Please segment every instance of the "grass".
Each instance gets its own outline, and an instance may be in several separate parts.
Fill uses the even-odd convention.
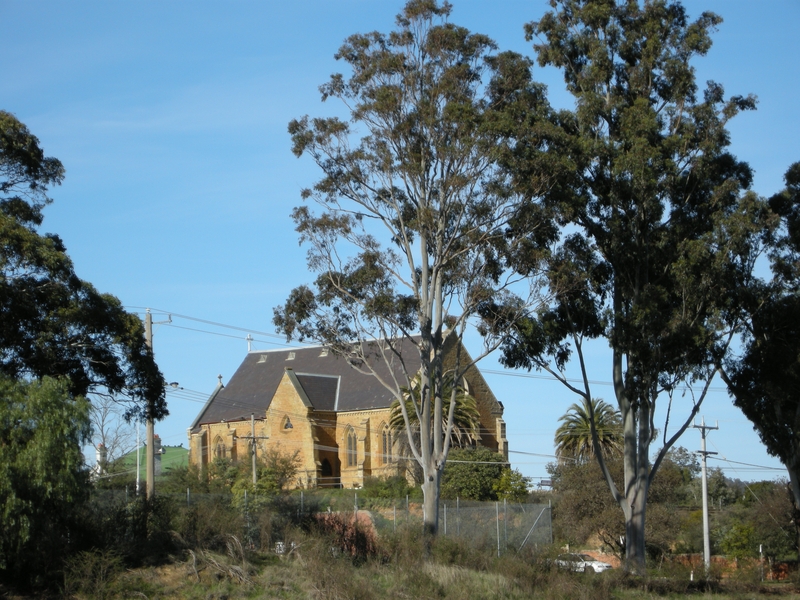
[[[110,553],[85,553],[72,562],[65,581],[64,595],[75,599],[102,598],[248,599],[267,598],[335,600],[356,600],[378,598],[464,600],[541,598],[545,599],[596,600],[655,598],[713,598],[718,600],[753,598],[800,598],[795,584],[763,584],[749,573],[708,584],[689,581],[688,572],[656,572],[649,578],[633,578],[618,570],[597,574],[570,573],[553,568],[551,551],[496,557],[492,548],[477,548],[466,541],[440,538],[427,547],[419,537],[408,533],[382,537],[369,557],[358,560],[340,549],[336,539],[320,531],[309,532],[298,530],[287,530],[287,542],[295,542],[294,550],[281,556],[268,552],[247,552],[232,535],[226,550],[187,549],[164,565],[131,570],[121,568],[119,559]]]

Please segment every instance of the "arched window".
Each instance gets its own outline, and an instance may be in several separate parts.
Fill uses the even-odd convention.
[[[393,462],[392,447],[392,434],[388,425],[384,425],[381,434],[381,448],[382,464],[389,464]]]
[[[214,441],[213,448],[213,453],[215,458],[219,458],[223,459],[227,458],[227,448],[224,442],[221,437],[217,436]]]
[[[346,464],[349,468],[357,465],[357,442],[356,435],[353,429],[349,427],[346,432],[345,436],[346,440]]]

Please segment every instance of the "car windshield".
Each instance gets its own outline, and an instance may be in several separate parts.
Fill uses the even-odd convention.
[[[591,556],[584,554],[580,554],[576,556],[578,556],[580,560],[587,561],[594,561],[595,559]]]

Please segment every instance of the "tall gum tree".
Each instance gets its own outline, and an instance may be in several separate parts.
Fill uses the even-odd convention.
[[[739,354],[730,353],[722,364],[721,372],[735,403],[753,424],[768,452],[779,458],[788,471],[795,512],[796,547],[800,547],[800,296],[800,161],[790,166],[785,175],[786,189],[770,198],[769,205],[778,220],[777,227],[765,237],[773,275],[770,281],[759,280],[749,287],[740,289],[740,306],[744,314],[743,347]]]
[[[644,570],[646,505],[649,487],[665,455],[698,412],[716,370],[715,365],[738,329],[732,291],[749,281],[759,245],[753,240],[764,223],[764,202],[746,190],[752,181],[749,167],[728,153],[727,121],[740,111],[755,108],[754,97],[725,97],[721,86],[710,81],[699,99],[691,58],[704,55],[711,46],[710,33],[722,20],[707,12],[691,23],[680,3],[657,0],[552,0],[553,11],[525,27],[541,65],[561,69],[567,89],[575,98],[575,109],[553,112],[550,128],[519,129],[503,160],[521,190],[537,179],[541,163],[540,149],[546,146],[552,180],[544,195],[538,187],[528,193],[556,214],[564,232],[550,259],[549,279],[554,286],[555,302],[517,327],[504,348],[504,361],[509,366],[546,369],[582,398],[589,411],[595,449],[599,449],[583,346],[586,339],[606,338],[611,350],[610,373],[622,421],[624,476],[620,488],[614,483],[601,452],[595,454],[614,499],[624,513],[626,568],[637,573]],[[573,357],[580,368],[581,383],[571,384],[564,371]],[[659,398],[667,403],[666,422],[658,430],[654,421]],[[662,446],[651,463],[650,446],[662,433]]]
[[[519,204],[496,166],[496,150],[511,108],[524,100],[532,119],[537,105],[544,112],[543,90],[531,82],[529,60],[510,53],[491,55],[496,46],[490,39],[447,22],[452,6],[430,0],[411,0],[397,18],[397,29],[387,35],[376,32],[348,37],[335,57],[350,66],[350,76],[336,74],[321,88],[322,98],[341,100],[350,114],[350,124],[337,118],[304,118],[290,122],[294,154],[310,156],[325,176],[302,196],[322,207],[316,215],[305,204],[292,212],[301,243],[309,245],[308,266],[319,275],[313,285],[293,289],[284,307],[275,308],[275,325],[290,338],[317,340],[351,362],[354,367],[375,376],[393,394],[401,411],[411,453],[423,471],[424,531],[437,533],[440,484],[453,433],[455,401],[443,402],[445,388],[455,395],[465,370],[499,344],[500,326],[479,322],[478,308],[489,301],[501,305],[511,314],[521,315],[539,300],[539,283],[534,276],[522,277],[504,269],[504,256],[523,252],[533,266],[552,227],[542,217],[532,235],[517,242],[506,236],[511,222],[520,219]],[[469,324],[477,324],[485,334],[483,350],[472,359],[462,352],[461,342]],[[401,349],[411,347],[422,365],[419,371],[406,366]],[[373,368],[377,359],[400,370]],[[404,390],[415,388],[419,390],[406,404]],[[537,216],[529,211],[523,215],[529,225]]]

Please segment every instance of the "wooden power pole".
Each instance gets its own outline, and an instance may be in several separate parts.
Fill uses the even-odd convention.
[[[146,499],[153,500],[155,493],[155,487],[154,483],[155,473],[154,430],[153,408],[154,399],[149,396],[146,400],[146,464]],[[152,341],[152,315],[148,307],[145,317],[145,337],[146,343],[151,352],[153,348]]]

